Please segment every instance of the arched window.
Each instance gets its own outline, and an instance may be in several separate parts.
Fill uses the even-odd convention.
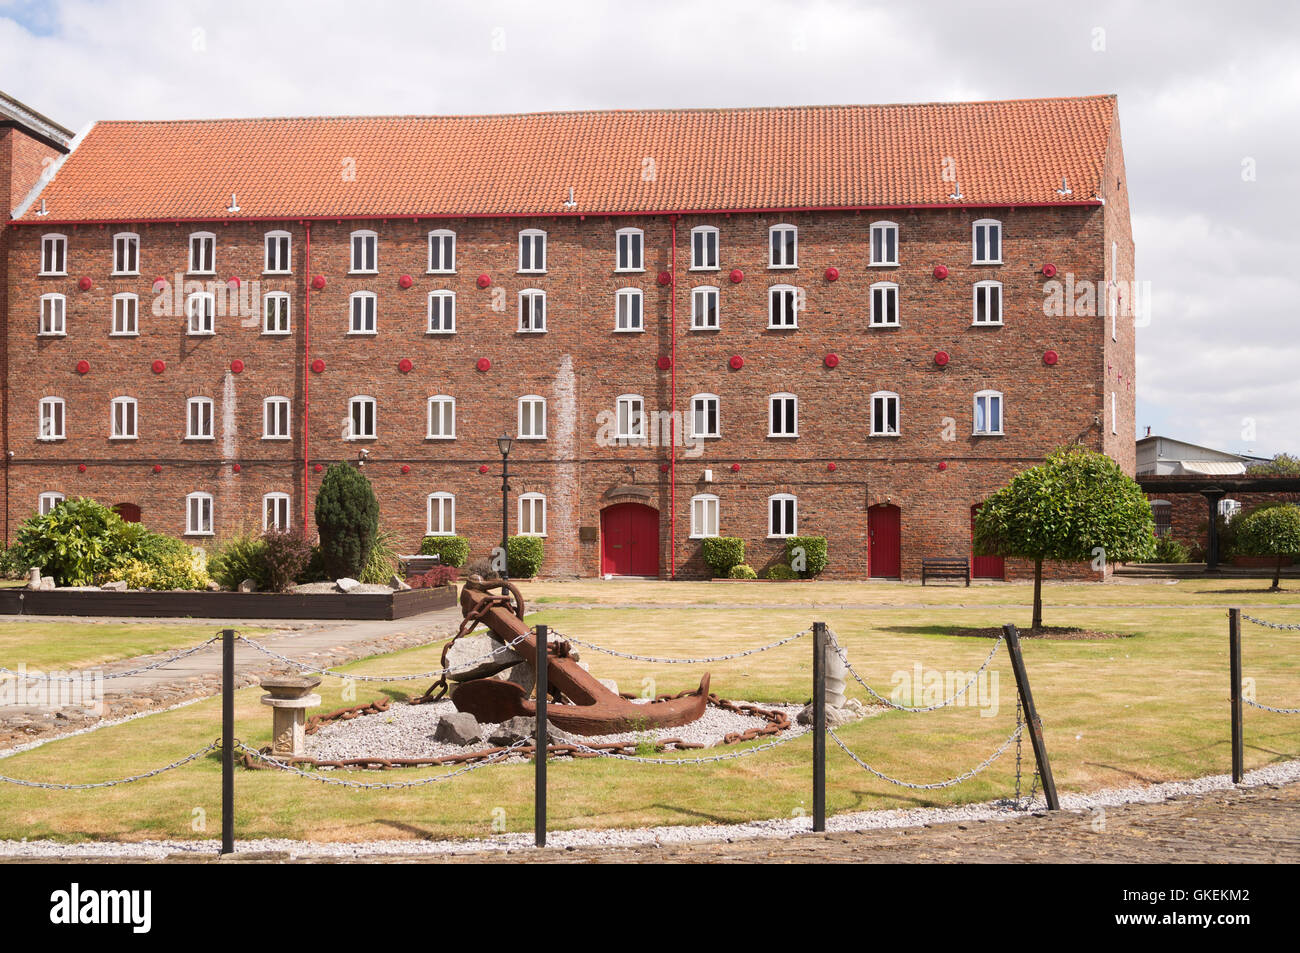
[[[720,325],[719,316],[719,288],[712,286],[698,286],[692,289],[692,330],[718,330]]]
[[[118,293],[113,296],[113,319],[111,335],[116,336],[137,336],[139,332],[138,321],[138,295],[131,293]]]
[[[367,291],[359,291],[350,294],[350,320],[349,333],[355,335],[372,335],[377,334],[377,297],[375,293]]]
[[[205,397],[194,397],[187,400],[187,424],[186,439],[197,440],[207,440],[214,439],[214,403],[212,399]]]
[[[644,400],[640,395],[627,394],[617,397],[617,439],[641,439],[645,437]]]
[[[455,292],[448,290],[436,290],[430,293],[428,301],[428,334],[448,334],[455,333],[456,327],[455,321],[456,299]]]
[[[637,288],[627,288],[616,291],[616,324],[615,331],[620,332],[644,332],[643,311],[643,300],[642,291]]]
[[[798,437],[798,398],[793,394],[785,393],[770,394],[769,401],[769,437]]]
[[[195,336],[215,335],[215,295],[210,292],[194,292],[186,299],[187,326],[188,334]]]
[[[1172,531],[1172,506],[1170,502],[1165,500],[1151,500],[1150,505],[1155,526],[1155,531],[1158,536],[1169,536]]]
[[[377,403],[373,397],[365,396],[355,396],[349,400],[349,413],[347,439],[352,440],[376,439],[376,419]]]
[[[45,441],[65,440],[66,404],[62,398],[54,397],[44,397],[39,403],[38,439]]]
[[[792,329],[797,327],[798,319],[798,291],[793,285],[773,285],[769,289],[769,329]]]
[[[526,333],[544,333],[546,329],[546,297],[545,292],[537,289],[526,289],[519,292],[519,331]]]
[[[798,231],[796,226],[787,224],[772,225],[769,231],[770,268],[797,268]]]
[[[1002,283],[997,281],[988,280],[976,282],[973,288],[974,299],[973,324],[978,325],[999,325],[1003,323],[1002,300]]]
[[[891,221],[880,221],[871,223],[870,230],[870,246],[871,250],[870,267],[884,267],[895,266],[899,265],[898,250],[898,241],[899,229],[897,224]]]
[[[41,243],[41,256],[40,275],[65,275],[67,266],[67,240],[66,235],[57,233],[50,233],[42,236]]]
[[[66,299],[64,295],[56,293],[49,293],[41,296],[40,301],[40,320],[38,332],[39,336],[66,336]]]
[[[269,292],[264,297],[264,310],[263,333],[271,335],[282,335],[289,334],[291,330],[290,307],[291,300],[288,292]]]
[[[54,508],[65,500],[65,495],[59,492],[53,491],[41,493],[38,498],[38,513],[41,515],[48,515]]]
[[[892,282],[878,282],[870,286],[870,327],[896,327],[900,325],[899,310],[899,286]]]

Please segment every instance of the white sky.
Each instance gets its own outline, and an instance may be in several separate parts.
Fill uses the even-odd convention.
[[[92,120],[289,115],[482,113],[561,109],[906,102],[1118,93],[1141,281],[1152,283],[1151,322],[1138,336],[1138,429],[1260,455],[1300,449],[1300,239],[1300,5],[1291,2],[889,3],[669,0],[652,3],[513,2],[439,3],[389,0],[290,2],[150,0],[0,0],[0,89],[76,131]],[[1254,180],[1243,180],[1243,162],[1254,167]]]

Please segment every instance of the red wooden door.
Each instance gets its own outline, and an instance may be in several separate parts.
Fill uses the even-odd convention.
[[[141,511],[139,506],[135,504],[127,502],[114,504],[113,508],[124,521],[139,523],[141,518]]]
[[[981,504],[977,504],[971,507],[972,551],[971,573],[973,578],[987,578],[1000,580],[1005,578],[1005,570],[1003,557],[994,555],[989,556],[974,555],[973,543],[975,519]]]
[[[896,578],[901,577],[901,512],[899,507],[891,505],[870,506],[869,513],[869,577]]]
[[[647,576],[657,577],[659,573],[659,513],[651,507],[635,503],[622,503],[606,508],[601,515],[601,529],[602,549],[601,571],[605,574]]]

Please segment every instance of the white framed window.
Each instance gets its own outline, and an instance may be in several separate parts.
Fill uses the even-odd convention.
[[[135,336],[139,334],[138,319],[138,295],[131,293],[120,293],[114,295],[112,301],[113,309],[112,336]]]
[[[719,232],[717,228],[712,226],[696,226],[691,233],[691,246],[692,250],[690,270],[719,270]]]
[[[691,399],[691,414],[692,436],[697,437],[720,437],[720,402],[717,395],[705,393],[694,395]]]
[[[66,336],[66,300],[64,294],[50,293],[40,296],[40,321],[38,335],[43,336]]]
[[[455,398],[445,395],[437,395],[429,398],[427,404],[427,439],[449,440],[455,439]]]
[[[446,229],[438,229],[428,233],[428,273],[437,274],[450,274],[456,271],[455,260],[456,236],[454,231]]]
[[[1001,393],[993,390],[985,390],[976,393],[974,399],[974,435],[1003,435],[1003,397]]]
[[[139,235],[135,233],[124,232],[115,234],[113,238],[113,275],[139,275]]]
[[[899,228],[896,223],[889,221],[881,221],[870,224],[870,266],[877,267],[897,266],[899,262],[898,253],[898,242]]]
[[[627,226],[616,231],[616,271],[627,272],[639,272],[644,270],[644,255],[643,251],[644,241],[643,230]]]
[[[546,499],[543,494],[531,492],[520,495],[518,503],[518,529],[519,535],[530,536],[546,536]]]
[[[186,300],[187,326],[188,335],[215,335],[215,295],[211,292],[194,292]]]
[[[1112,434],[1118,434],[1118,409],[1117,392],[1111,391],[1111,420]]]
[[[798,400],[795,395],[788,393],[777,393],[769,396],[769,437],[798,437]]]
[[[543,440],[547,438],[546,421],[546,399],[536,395],[526,395],[518,399],[518,438],[522,440]]]
[[[40,494],[38,498],[38,513],[41,515],[48,515],[54,508],[65,500],[65,495],[59,492],[53,491],[48,491]]]
[[[972,264],[1002,264],[1001,233],[1001,225],[999,221],[991,219],[982,219],[973,223],[972,240],[973,255]]]
[[[447,290],[437,290],[430,293],[428,301],[428,325],[427,334],[454,334],[456,329],[455,323],[456,299],[455,292]]]
[[[196,232],[189,235],[189,256],[188,271],[192,274],[210,274],[215,273],[215,235],[210,232]]]
[[[719,288],[712,286],[700,286],[692,289],[692,309],[691,330],[716,330],[720,327],[719,318]]]
[[[348,435],[346,439],[355,440],[376,439],[376,416],[377,404],[374,398],[366,396],[357,396],[350,399],[349,406]]]
[[[617,439],[638,440],[645,438],[644,400],[640,395],[627,394],[617,397]]]
[[[427,524],[426,535],[455,535],[455,498],[453,494],[439,491],[430,494],[427,498]]]
[[[291,259],[292,237],[290,232],[282,230],[276,230],[265,233],[264,238],[264,273],[271,274],[286,274],[292,272]]]
[[[999,325],[1003,323],[1002,302],[1002,283],[995,281],[979,281],[974,286],[974,296],[973,325]]]
[[[519,292],[519,332],[542,333],[546,331],[546,297],[545,292],[535,289],[527,289]]]
[[[290,527],[290,495],[282,492],[274,492],[263,495],[263,532],[286,532]]]
[[[377,294],[363,290],[350,294],[350,326],[349,333],[355,335],[377,335]]]
[[[129,397],[118,397],[111,400],[111,424],[110,439],[119,440],[134,440],[138,438],[138,405],[136,399]]]
[[[264,295],[263,308],[263,333],[269,335],[285,335],[290,333],[291,329],[290,307],[291,301],[289,293],[285,292],[271,292]]]
[[[350,234],[350,273],[356,274],[377,273],[377,233],[371,230],[356,230]]]
[[[627,288],[616,291],[616,325],[615,330],[619,332],[644,332],[643,311],[643,297],[641,289],[631,288]]]
[[[719,535],[719,514],[720,506],[719,497],[712,494],[699,494],[692,497],[691,502],[691,538],[698,538],[715,537]]]
[[[263,440],[287,440],[291,438],[291,402],[289,398],[281,396],[275,396],[264,399],[264,423]]]
[[[899,436],[900,412],[899,396],[895,392],[879,391],[872,394],[871,399],[871,426],[870,433],[874,436]]]
[[[518,271],[522,273],[544,273],[546,269],[546,246],[547,236],[545,231],[538,229],[524,229],[519,234],[519,264]]]
[[[203,397],[188,398],[187,405],[187,426],[186,439],[195,440],[207,440],[214,439],[214,403],[212,399]]]
[[[776,285],[769,288],[769,329],[786,329],[797,328],[798,300],[798,290],[792,286],[786,285]]]
[[[56,233],[42,235],[40,275],[67,275],[67,239],[65,235]]]
[[[47,397],[39,400],[38,439],[44,441],[54,441],[66,439],[66,404],[62,398],[54,397]]]
[[[769,231],[770,268],[797,268],[797,249],[798,243],[796,226],[785,224],[779,224],[771,227]]]
[[[213,535],[213,498],[210,494],[199,492],[189,494],[186,498],[187,506],[186,535],[201,535],[208,536]]]
[[[899,312],[899,286],[892,282],[879,282],[870,286],[870,327],[896,327],[900,325]]]
[[[775,494],[768,498],[769,525],[768,530],[768,537],[787,537],[797,535],[797,498],[791,494]]]

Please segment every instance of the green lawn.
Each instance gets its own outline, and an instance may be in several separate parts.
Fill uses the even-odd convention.
[[[107,621],[70,622],[35,620],[33,621],[0,621],[0,667],[15,669],[21,662],[31,669],[68,669],[102,664],[122,659],[186,648],[219,634],[213,624],[166,623],[143,623]],[[249,630],[248,635],[268,630]]]

